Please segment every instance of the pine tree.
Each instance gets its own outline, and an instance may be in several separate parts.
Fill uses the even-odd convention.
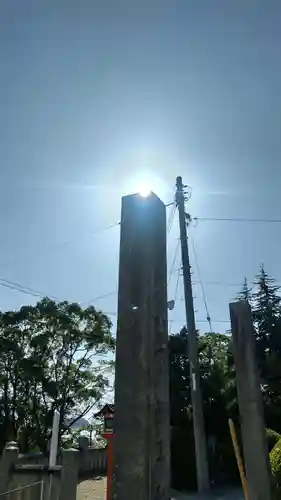
[[[264,349],[270,349],[270,345],[274,337],[277,333],[276,328],[280,329],[280,324],[281,298],[279,294],[280,287],[277,286],[274,279],[269,276],[265,271],[262,264],[259,274],[254,282],[254,286],[256,287],[256,292],[252,295],[253,301],[253,315],[255,323],[257,339],[262,340],[264,344]]]
[[[265,407],[265,413],[267,424],[272,428],[280,430],[281,406],[281,389],[280,385],[281,369],[281,298],[279,294],[280,287],[277,286],[275,280],[270,277],[265,271],[262,265],[260,271],[254,283],[256,291],[253,295],[253,316],[255,328],[257,357],[259,365],[261,378],[263,396]]]
[[[241,291],[237,296],[237,300],[244,300],[248,301],[251,306],[252,301],[251,288],[248,287],[248,284],[247,277],[245,277],[244,280],[243,286]]]

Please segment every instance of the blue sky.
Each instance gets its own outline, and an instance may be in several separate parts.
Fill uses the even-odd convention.
[[[188,208],[193,216],[214,217],[281,218],[280,173],[281,145],[281,99],[280,28],[281,6],[279,1],[221,0],[23,0],[2,0],[0,7],[0,163],[1,167],[0,202],[1,243],[0,252],[0,276],[60,298],[88,303],[94,297],[116,291],[117,285],[119,227],[93,234],[119,220],[121,196],[137,189],[140,183],[148,181],[165,202],[172,201],[175,177],[180,174],[194,189]],[[201,221],[192,229],[214,329],[224,331],[228,324],[215,321],[228,319],[228,302],[239,289],[231,284],[242,283],[245,274],[251,281],[263,261],[267,271],[281,283],[280,257],[281,225]],[[0,286],[0,305],[2,309],[15,308],[36,299]],[[180,328],[184,315],[181,285],[176,306],[171,315],[173,332]],[[200,287],[195,285],[195,303],[197,319],[202,320],[206,315]],[[116,312],[116,295],[94,302],[105,311]],[[175,224],[168,240],[168,269],[170,267],[178,233]],[[176,276],[172,277],[169,295],[173,299]],[[194,281],[198,279],[192,254]],[[207,285],[214,280],[222,285]],[[207,325],[197,324],[203,330]]]

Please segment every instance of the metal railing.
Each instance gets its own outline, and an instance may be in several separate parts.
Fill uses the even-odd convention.
[[[12,489],[2,493],[0,493],[0,497],[4,497],[9,495],[13,493],[16,493],[25,489],[40,485],[40,495],[38,500],[43,500],[44,492],[44,481],[38,481],[33,483],[32,483]]]

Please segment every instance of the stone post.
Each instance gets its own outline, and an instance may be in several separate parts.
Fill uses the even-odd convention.
[[[61,490],[61,500],[76,500],[77,487],[78,481],[78,459],[79,453],[77,449],[70,449],[62,450],[62,467]]]
[[[4,493],[9,489],[10,475],[10,471],[12,467],[16,462],[19,454],[19,450],[16,442],[12,441],[7,443],[3,452],[0,464],[0,493]]]
[[[250,307],[247,301],[240,301],[230,304],[231,330],[232,328],[233,345],[237,384],[239,409],[241,418],[242,434],[244,456],[247,480],[250,500],[272,500],[271,478],[268,451],[266,439],[260,382],[255,353],[255,345],[253,331],[252,315]]]
[[[169,391],[167,308],[166,229],[166,207],[155,194],[151,193],[146,199],[137,194],[123,197],[122,203],[119,274],[117,342],[116,351],[114,465],[113,480],[113,500],[120,500],[144,500],[168,500],[170,484]]]

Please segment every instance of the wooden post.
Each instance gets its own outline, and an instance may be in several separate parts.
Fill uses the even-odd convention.
[[[237,387],[239,408],[241,420],[243,447],[247,480],[250,500],[272,500],[271,476],[265,430],[260,382],[256,361],[254,335],[251,309],[247,301],[240,301],[235,303],[230,303],[230,311],[232,335],[233,339],[233,351],[236,370]]]
[[[244,495],[245,500],[249,500],[249,498],[247,482],[245,474],[244,466],[239,446],[235,428],[234,424],[231,418],[227,421],[229,422],[229,427],[233,446],[239,473]]]

